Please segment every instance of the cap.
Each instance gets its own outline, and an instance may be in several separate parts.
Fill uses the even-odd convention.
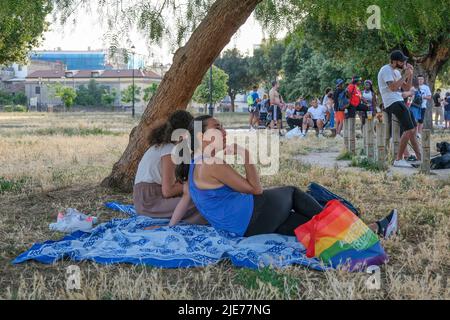
[[[344,80],[340,79],[337,79],[336,82],[336,86],[339,86],[344,83]]]
[[[352,82],[354,82],[362,81],[362,78],[359,76],[355,75],[354,77],[353,75]]]
[[[402,51],[398,50],[396,50],[392,52],[390,57],[391,61],[400,61],[404,62],[408,60],[410,58],[406,56],[405,56]]]

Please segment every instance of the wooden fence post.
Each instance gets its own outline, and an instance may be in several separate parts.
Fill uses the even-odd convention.
[[[343,127],[344,133],[344,140],[345,152],[349,152],[349,124],[348,119],[344,119],[344,129]]]
[[[376,129],[377,149],[377,162],[380,167],[384,167],[385,166],[386,152],[385,138],[384,136],[386,123],[380,122],[379,121],[376,125]]]
[[[429,129],[424,129],[422,133],[422,158],[421,173],[428,175],[432,174],[431,173],[431,130]]]
[[[367,155],[369,160],[373,160],[375,159],[374,144],[374,124],[373,119],[367,119],[366,126],[364,126],[367,127],[366,133],[367,131],[366,137],[367,135]]]
[[[398,151],[399,153],[400,141],[400,125],[399,121],[395,115],[393,113],[392,118],[392,138],[393,144],[392,148],[393,158],[394,160],[397,159]]]
[[[351,118],[347,121],[349,121],[349,151],[354,155],[356,155],[356,123],[355,118]]]

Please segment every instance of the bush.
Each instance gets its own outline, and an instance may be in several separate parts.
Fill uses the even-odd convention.
[[[18,92],[12,96],[12,102],[17,105],[22,105],[27,104],[28,99],[24,92]]]
[[[4,106],[3,109],[4,112],[27,112],[27,108],[25,106],[21,105],[6,105],[8,106]]]
[[[0,176],[0,194],[5,194],[3,193],[9,192],[18,193],[24,190],[26,184],[30,182],[30,178],[26,177],[16,180],[10,180]]]
[[[27,107],[26,107],[22,105],[16,105],[13,107],[13,111],[16,112],[27,112]]]
[[[3,107],[3,111],[6,112],[13,112],[14,110],[14,106],[10,105],[7,105]]]

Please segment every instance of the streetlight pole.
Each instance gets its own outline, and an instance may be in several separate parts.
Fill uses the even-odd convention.
[[[132,65],[132,88],[133,92],[132,97],[132,116],[134,119],[135,115],[135,69],[134,61],[135,55],[135,47],[134,45],[131,47],[132,51],[132,60],[133,58]]]
[[[40,112],[41,112],[42,96],[42,77],[39,77],[39,101],[37,107],[37,111]]]
[[[209,108],[209,114],[210,116],[214,116],[214,110],[212,98],[213,88],[213,66],[211,66],[210,69],[209,89],[209,103],[210,101]]]

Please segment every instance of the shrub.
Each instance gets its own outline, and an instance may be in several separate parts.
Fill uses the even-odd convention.
[[[25,186],[30,180],[30,178],[26,177],[22,178],[18,180],[9,180],[5,178],[0,176],[0,194],[7,193],[5,192],[10,192],[17,193],[23,191],[23,190]]]
[[[3,107],[3,111],[6,112],[14,112],[14,106],[12,105],[7,105]]]
[[[16,105],[13,107],[13,111],[16,112],[27,112],[27,108],[25,106],[21,105]]]

